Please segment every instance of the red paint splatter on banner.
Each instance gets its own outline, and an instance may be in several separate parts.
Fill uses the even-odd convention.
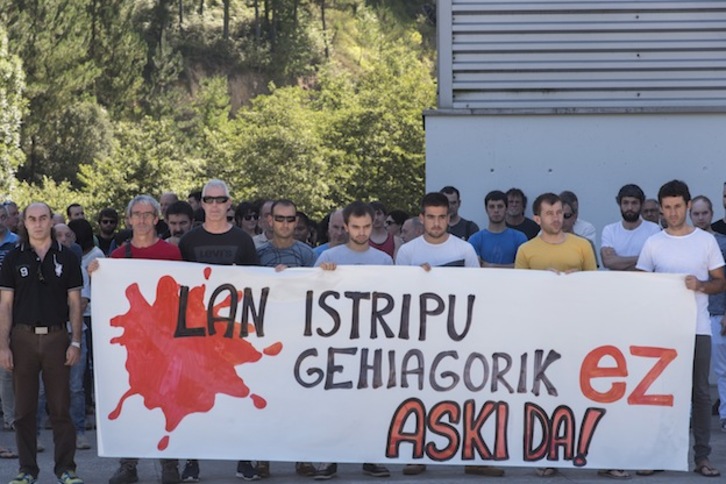
[[[124,328],[123,334],[111,339],[110,343],[125,346],[128,354],[126,362],[130,387],[120,399],[116,407],[108,416],[112,420],[119,418],[125,399],[140,394],[147,409],[161,409],[165,417],[167,433],[173,431],[185,417],[193,413],[205,413],[213,408],[217,393],[243,398],[250,396],[255,407],[262,410],[267,402],[259,395],[250,395],[250,390],[234,369],[241,364],[252,364],[262,359],[262,354],[246,339],[240,338],[239,322],[235,322],[234,338],[224,338],[225,328],[218,328],[215,335],[175,338],[179,307],[180,286],[172,276],[162,276],[157,284],[155,301],[150,305],[141,293],[137,283],[126,288],[126,296],[130,304],[128,312],[111,319],[111,326]],[[204,297],[206,286],[202,284],[189,290],[186,318],[187,328],[207,328],[207,310]],[[215,315],[231,305],[228,298],[213,308]],[[161,450],[168,448],[169,435],[160,440],[157,447]],[[270,346],[278,350],[267,355],[274,356],[280,352],[282,344],[278,342]],[[240,291],[238,295],[241,302],[243,295]]]
[[[212,270],[210,267],[206,267],[203,271],[204,276],[205,280],[208,280],[211,274]]]
[[[282,343],[278,342],[276,342],[263,350],[263,354],[270,356],[275,356],[277,355],[281,352],[282,348]]]

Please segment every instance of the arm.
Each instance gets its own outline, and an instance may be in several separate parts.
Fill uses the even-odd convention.
[[[81,300],[80,290],[76,289],[68,290],[69,321],[70,319],[72,334],[71,341],[80,343],[82,336],[82,313],[81,309],[82,305]],[[80,350],[81,349],[69,344],[66,354],[66,360],[65,364],[68,366],[73,366],[78,362],[80,355]]]
[[[687,288],[693,291],[711,295],[726,291],[726,278],[724,275],[724,266],[709,271],[710,279],[707,281],[700,281],[696,276],[692,275],[686,276],[685,283]]]
[[[13,291],[7,290],[0,290],[0,366],[9,371],[13,370],[13,361],[12,354],[9,347],[9,341],[10,331],[12,323]]]
[[[623,271],[634,270],[638,259],[638,256],[627,257],[618,255],[612,247],[601,247],[601,258],[605,267],[611,270],[618,270]]]

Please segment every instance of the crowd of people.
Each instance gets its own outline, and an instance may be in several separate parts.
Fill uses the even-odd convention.
[[[705,196],[692,197],[686,184],[676,179],[663,185],[656,199],[647,199],[638,185],[625,184],[615,197],[622,217],[601,230],[599,255],[596,249],[597,229],[579,216],[579,202],[573,191],[537,195],[532,205],[533,219],[526,217],[527,198],[521,189],[493,190],[483,198],[488,224],[482,229],[459,215],[461,193],[450,185],[422,197],[419,213],[412,216],[401,210],[389,210],[380,202],[355,201],[330,213],[318,224],[300,210],[291,199],[233,202],[225,182],[211,179],[201,191],[193,192],[184,201],[169,191],[156,199],[148,195],[135,196],[125,208],[123,229],[118,211],[108,206],[97,214],[95,231],[80,204],[70,204],[64,214],[54,213],[46,203],[32,203],[21,212],[13,201],[0,205],[0,393],[4,429],[15,431],[18,452],[0,448],[0,457],[19,458],[19,474],[9,484],[32,484],[38,477],[37,452],[42,450],[37,431],[47,415],[52,425],[56,476],[61,484],[83,484],[75,472],[74,451],[91,448],[85,435],[87,411],[93,409],[90,280],[102,257],[177,260],[226,265],[260,265],[282,270],[293,267],[315,267],[334,271],[338,265],[417,265],[426,270],[439,266],[549,270],[565,273],[598,269],[598,258],[607,270],[685,273],[684,286],[695,292],[698,307],[693,372],[692,420],[695,472],[706,477],[720,475],[709,461],[711,404],[708,377],[712,359],[720,398],[721,428],[726,431],[726,297],[724,258],[726,251],[726,218],[713,222],[713,203]],[[180,473],[178,460],[162,460],[162,483],[197,482],[200,475],[199,461],[188,459]],[[270,462],[242,460],[237,463],[236,476],[249,481],[270,476]],[[337,464],[298,462],[297,474],[324,481],[336,475]],[[123,458],[109,484],[137,483],[137,458]],[[466,474],[502,476],[506,471],[494,466],[472,465],[463,467]],[[364,463],[361,471],[377,478],[391,475],[381,463]],[[624,469],[602,469],[599,475],[618,479],[631,477]],[[404,474],[415,475],[426,471],[424,464],[405,465]],[[554,468],[539,468],[537,474],[544,477],[556,474]],[[638,475],[651,475],[658,470],[640,469]]]

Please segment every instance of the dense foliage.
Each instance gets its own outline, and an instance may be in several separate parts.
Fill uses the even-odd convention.
[[[7,30],[8,43],[0,32],[0,167],[6,173],[0,194],[24,204],[33,199],[43,199],[60,211],[73,200],[85,204],[90,214],[105,206],[122,208],[133,195],[144,192],[156,195],[169,190],[185,195],[213,176],[228,180],[236,200],[264,197],[286,197],[297,201],[302,209],[316,216],[353,199],[381,199],[392,207],[412,209],[424,186],[424,140],[421,112],[436,102],[431,59],[432,1],[296,0],[8,0],[0,5],[0,28]]]

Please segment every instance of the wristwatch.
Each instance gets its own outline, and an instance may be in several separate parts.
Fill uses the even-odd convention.
[[[78,341],[73,341],[69,344],[72,346],[76,348],[81,349],[81,343]]]

